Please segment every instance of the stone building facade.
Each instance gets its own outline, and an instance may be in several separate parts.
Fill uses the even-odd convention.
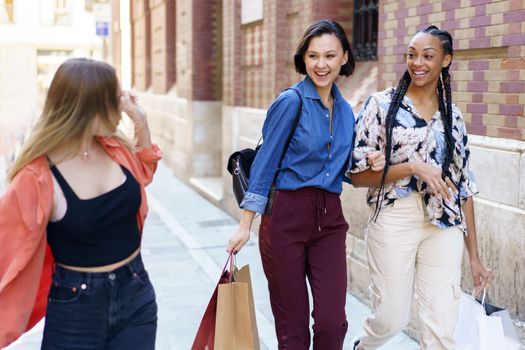
[[[232,150],[253,146],[257,143],[267,107],[278,93],[299,79],[293,68],[293,53],[306,26],[319,18],[333,18],[343,25],[355,48],[359,39],[360,9],[377,7],[377,60],[359,61],[352,77],[338,80],[338,85],[357,113],[363,101],[370,93],[396,84],[404,69],[406,47],[412,35],[426,25],[433,24],[450,31],[455,40],[455,59],[451,70],[454,101],[464,113],[472,150],[472,163],[481,192],[475,199],[480,252],[484,262],[496,271],[497,279],[490,289],[490,295],[496,303],[506,306],[517,321],[518,330],[523,333],[519,320],[525,319],[525,193],[525,0],[384,0],[192,0],[131,0],[131,33],[128,39],[132,44],[132,82],[148,112],[155,139],[164,149],[166,161],[178,176],[192,184],[211,200],[238,217],[240,213],[231,192],[230,177],[225,168],[225,160]],[[366,300],[368,284],[364,243],[364,229],[368,216],[363,190],[345,186],[342,196],[347,219],[350,223],[347,242],[349,282],[348,290]],[[466,291],[471,288],[469,273],[465,267],[463,286]]]
[[[48,87],[57,68],[67,58],[80,56],[101,58],[101,46],[95,32],[95,23],[92,11],[83,1],[47,1],[36,4],[31,0],[0,0],[0,66],[2,67],[0,75],[0,193],[5,186],[5,173],[21,146],[30,127],[40,114]]]

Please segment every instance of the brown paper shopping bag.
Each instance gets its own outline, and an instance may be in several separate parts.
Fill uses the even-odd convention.
[[[250,274],[249,266],[247,265],[238,270],[234,270],[233,279],[231,283],[221,284],[218,287],[218,293],[215,332],[214,350],[259,350],[260,348],[258,331],[256,322],[254,302]]]
[[[191,349],[194,350],[213,350],[214,348],[215,327],[217,307],[218,291],[219,284],[227,283],[231,283],[231,274],[230,272],[233,268],[233,263],[231,264],[230,271],[226,269],[233,256],[230,255],[227,260],[215,289],[211,297],[200,324]]]

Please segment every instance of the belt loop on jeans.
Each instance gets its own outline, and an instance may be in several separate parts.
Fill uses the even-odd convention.
[[[125,265],[129,272],[132,277],[135,278],[138,276],[137,270],[135,268],[136,261],[140,256],[140,254],[138,255],[126,264]]]

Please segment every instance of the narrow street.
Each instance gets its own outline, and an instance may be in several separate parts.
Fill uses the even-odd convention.
[[[491,269],[495,276],[486,289],[492,303],[508,311],[522,346],[525,350],[525,76],[525,0],[389,0],[300,0],[0,0],[0,177],[0,196],[6,188],[5,175],[40,119],[53,109],[53,123],[43,140],[77,134],[66,129],[93,115],[89,107],[83,113],[80,101],[89,101],[101,91],[133,91],[146,114],[152,141],[160,146],[165,157],[151,186],[147,189],[150,209],[142,241],[142,256],[156,291],[159,313],[156,349],[189,349],[227,257],[226,243],[238,224],[231,183],[224,178],[226,155],[260,143],[263,126],[266,136],[273,134],[272,120],[288,114],[288,100],[275,98],[295,83],[310,81],[312,86],[304,94],[300,136],[291,141],[297,157],[297,169],[292,161],[289,168],[306,187],[314,177],[323,179],[319,186],[331,187],[337,169],[355,163],[361,145],[384,152],[387,164],[414,161],[436,165],[451,160],[447,150],[456,149],[450,169],[441,169],[458,183],[462,200],[452,208],[425,189],[434,224],[448,228],[454,211],[454,225],[468,223],[468,249],[463,250],[461,283],[453,282],[454,295],[472,291],[478,268],[471,269],[470,264]],[[368,260],[367,229],[370,210],[367,193],[376,182],[345,185],[340,198],[346,220],[350,225],[345,238],[348,287],[346,310],[348,328],[343,350],[350,350],[370,311]],[[250,264],[261,349],[278,349],[266,281],[261,264],[256,233],[236,258],[239,266]],[[107,79],[89,79],[97,84],[86,90],[81,74],[56,74],[63,63],[77,57],[108,64]],[[44,319],[7,350],[40,350]],[[380,349],[409,350],[419,348],[417,341],[402,332]],[[423,173],[388,184],[387,200],[407,194],[404,181],[425,181]],[[131,139],[135,123],[125,117],[118,129]],[[418,316],[415,304],[409,318],[410,334],[417,337]],[[346,152],[352,135],[354,149],[348,159],[336,160],[339,148]],[[50,89],[55,75],[59,81],[71,82],[67,88]],[[391,249],[394,254],[379,254],[388,266],[400,255]],[[316,48],[322,37],[334,43],[330,50]],[[445,248],[435,261],[451,261],[451,251]],[[11,241],[12,228],[3,224],[2,238]],[[390,151],[384,135],[390,134],[385,125],[394,127]],[[62,137],[58,145],[42,153],[57,151],[70,140]],[[402,100],[403,107],[393,115],[390,107]],[[432,288],[440,295],[451,291],[447,288]],[[417,270],[422,271],[422,259],[414,259]],[[431,46],[437,55],[422,54]],[[441,319],[441,304],[433,316]],[[118,90],[113,79],[113,68],[118,80]],[[345,60],[332,60],[342,52]],[[117,104],[110,93],[109,106]],[[287,126],[279,119],[277,129]],[[410,218],[411,211],[398,217]],[[8,217],[1,209],[0,218]]]
[[[155,180],[148,188],[150,211],[146,224],[143,240],[143,257],[156,291],[159,308],[159,325],[157,339],[157,350],[189,350],[202,316],[227,257],[225,250],[227,239],[236,227],[236,220],[216,207],[172,175],[171,171],[164,165],[160,164]],[[273,350],[277,348],[266,282],[262,269],[256,238],[252,236],[247,246],[238,254],[237,261],[238,266],[249,264],[251,269],[259,332],[262,350]],[[351,349],[351,341],[355,337],[368,313],[368,307],[351,295],[347,294],[347,314],[349,326],[344,349]],[[6,350],[40,350],[41,333],[43,321],[35,328]],[[400,334],[381,349],[388,350],[418,350],[418,345],[404,334]]]

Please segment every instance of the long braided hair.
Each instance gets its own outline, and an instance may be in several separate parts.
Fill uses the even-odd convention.
[[[452,133],[452,96],[450,82],[449,66],[442,68],[441,75],[438,81],[437,88],[439,109],[444,128],[445,140],[446,147],[442,167],[442,176],[451,178],[450,165],[452,163],[455,145]],[[393,94],[385,120],[385,156],[386,164],[383,170],[380,187],[377,195],[376,206],[373,218],[374,222],[377,219],[382,205],[385,188],[385,180],[387,172],[389,168],[392,151],[392,138],[395,118],[405,95],[411,82],[411,78],[408,71],[406,70],[400,80]],[[447,31],[441,30],[437,27],[432,25],[416,33],[427,33],[436,37],[440,40],[445,55],[449,54],[453,57],[453,43],[452,36]]]

